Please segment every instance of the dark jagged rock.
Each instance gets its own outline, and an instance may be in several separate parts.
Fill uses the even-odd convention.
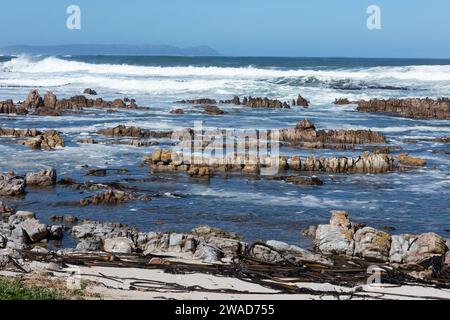
[[[204,107],[204,111],[203,112],[204,114],[213,115],[220,115],[228,113],[222,110],[216,106],[210,105],[208,105]]]
[[[27,109],[21,106],[15,106],[13,100],[10,99],[5,101],[0,101],[0,114],[10,114],[25,115],[28,113]]]
[[[173,114],[183,114],[185,113],[183,109],[177,108],[178,109],[171,110],[170,113]]]
[[[436,100],[428,98],[423,99],[415,98],[411,98],[409,99],[373,99],[369,101],[363,100],[358,101],[357,111],[363,112],[388,113],[407,118],[428,119],[450,119],[450,99],[446,98],[441,98]]]
[[[296,185],[311,185],[318,186],[323,185],[323,183],[319,178],[315,177],[305,177],[293,176],[289,176],[284,178],[284,181]]]
[[[254,98],[250,96],[251,97],[244,97],[242,103],[242,105],[253,108],[290,108],[289,104],[276,99],[263,98],[259,97]]]
[[[146,158],[145,162],[150,164],[152,169],[157,172],[186,172],[193,176],[210,176],[215,173],[231,171],[229,172],[235,172],[259,174],[261,168],[271,167],[274,163],[272,158],[263,159],[257,158],[252,159],[236,156],[224,159],[204,158],[195,159],[191,157],[184,159],[182,154],[174,152],[169,149],[155,149],[151,156]],[[307,157],[302,159],[298,156],[286,157],[279,157],[278,169],[282,171],[286,170],[314,172],[347,173],[385,173],[394,170],[395,166],[393,156],[388,154],[371,154],[366,151],[363,155],[351,158],[343,157]]]
[[[136,127],[127,127],[123,125],[118,126],[113,128],[102,129],[98,131],[98,134],[114,137],[124,137],[145,138],[170,138],[174,132],[170,131],[154,131],[140,128]]]
[[[136,199],[136,195],[135,194],[118,190],[107,190],[97,194],[88,198],[89,199],[84,199],[80,200],[80,205],[87,205],[91,204],[96,205],[116,205],[122,203],[128,202],[128,201]]]
[[[407,154],[401,154],[397,156],[397,160],[401,163],[400,164],[407,166],[424,166],[426,165],[426,161],[422,159],[412,157]]]
[[[93,95],[97,95],[97,92],[94,90],[90,88],[86,88],[83,92],[84,94]]]
[[[0,196],[19,196],[24,194],[25,192],[25,181],[23,178],[9,175],[1,174],[0,175]]]
[[[185,104],[209,104],[213,105],[217,103],[215,99],[203,98],[200,99],[184,100],[177,101],[176,103]]]
[[[308,107],[309,105],[309,101],[300,95],[299,95],[297,99],[298,100],[293,100],[293,105],[296,106]]]
[[[33,137],[27,140],[20,142],[26,146],[34,149],[47,150],[53,150],[58,147],[65,147],[64,141],[57,131],[53,130],[48,130]]]
[[[34,90],[30,91],[26,99],[22,104],[22,107],[26,109],[33,108],[38,108],[43,106],[45,104],[39,94],[38,90]]]
[[[317,130],[312,122],[307,119],[298,122],[295,128],[284,129],[280,130],[280,141],[289,142],[295,144],[302,144],[306,147],[319,148],[324,147],[324,143],[343,144],[360,144],[381,143],[385,143],[386,141],[385,137],[379,133],[368,130],[331,130],[327,131],[323,130]]]
[[[349,99],[345,98],[336,98],[334,102],[334,104],[339,105],[347,105],[352,103]]]

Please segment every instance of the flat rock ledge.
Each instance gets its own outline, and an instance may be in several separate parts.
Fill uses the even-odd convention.
[[[192,176],[211,176],[216,173],[233,172],[258,175],[268,168],[275,168],[277,173],[287,171],[285,170],[308,172],[347,173],[385,173],[393,171],[396,167],[394,158],[391,154],[372,153],[366,152],[361,156],[351,158],[343,157],[327,157],[329,158],[311,156],[303,158],[299,156],[286,157],[282,156],[277,159],[272,157],[264,158],[252,158],[235,156],[231,158],[198,158],[191,156],[185,158],[182,153],[169,149],[155,149],[152,154],[144,159],[145,163],[150,165],[152,170],[156,172],[185,172]]]
[[[424,119],[450,119],[450,99],[446,98],[435,99],[426,98],[422,99],[418,98],[411,98],[409,99],[373,99],[368,101],[364,100],[357,101],[358,106],[357,111],[363,112],[384,113],[388,113],[407,118]]]

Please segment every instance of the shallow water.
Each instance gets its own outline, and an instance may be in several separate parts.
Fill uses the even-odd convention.
[[[91,194],[60,187],[53,189],[30,189],[25,199],[2,199],[21,209],[35,211],[45,222],[51,215],[72,214],[82,218],[130,223],[144,230],[164,230],[187,231],[200,224],[208,224],[243,234],[248,239],[276,239],[308,246],[309,240],[301,236],[299,230],[312,224],[326,223],[331,209],[344,209],[350,211],[351,219],[376,227],[395,227],[394,233],[433,231],[448,237],[446,230],[450,229],[450,159],[448,155],[433,153],[438,150],[448,150],[448,145],[429,141],[407,144],[402,141],[406,138],[420,139],[450,136],[450,121],[404,119],[386,115],[357,113],[354,105],[338,106],[331,103],[338,97],[346,97],[352,100],[376,97],[433,97],[450,96],[450,60],[330,59],[117,57],[22,57],[0,57],[0,101],[12,97],[15,101],[24,100],[29,89],[52,90],[59,98],[73,96],[88,87],[95,89],[103,99],[134,97],[140,106],[149,106],[150,110],[124,110],[111,114],[103,110],[85,110],[82,114],[65,115],[61,117],[12,116],[0,115],[0,127],[55,129],[62,132],[67,145],[64,149],[48,152],[30,150],[6,138],[0,138],[0,152],[1,172],[12,170],[20,174],[49,166],[57,168],[59,177],[69,176],[78,181],[126,181],[155,196],[148,202],[135,201],[117,206],[70,206],[62,202],[76,201]],[[159,130],[164,130],[193,127],[196,120],[204,120],[204,127],[216,128],[263,129],[292,127],[305,116],[311,119],[318,129],[371,129],[384,133],[390,144],[402,147],[402,151],[427,160],[427,167],[381,175],[319,175],[325,185],[317,187],[289,185],[283,182],[252,179],[238,176],[214,177],[209,182],[191,179],[183,175],[151,174],[147,168],[138,166],[153,148],[118,145],[80,145],[75,142],[80,138],[106,139],[96,135],[97,130],[121,124]],[[274,110],[261,110],[221,105],[230,114],[218,116],[195,114],[175,115],[168,112],[178,105],[173,101],[206,97],[226,100],[235,95],[265,96],[289,101],[299,94],[312,101],[310,107]],[[94,167],[128,168],[128,173],[103,177],[85,177],[84,164]],[[281,154],[357,155],[363,151],[317,150],[296,150],[283,148]],[[172,197],[170,193],[180,193],[184,197]]]

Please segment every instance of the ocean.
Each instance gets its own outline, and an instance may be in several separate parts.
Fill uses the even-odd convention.
[[[71,214],[80,218],[127,223],[145,230],[188,231],[199,224],[206,224],[242,234],[247,240],[274,239],[309,247],[310,241],[299,233],[301,229],[313,224],[327,223],[332,209],[348,210],[351,219],[377,228],[389,228],[391,233],[415,233],[432,231],[449,238],[450,220],[450,159],[448,154],[435,152],[448,149],[448,144],[419,140],[450,136],[450,121],[405,119],[382,114],[358,113],[355,105],[338,106],[332,103],[336,97],[350,100],[397,97],[450,97],[450,60],[399,59],[304,58],[198,57],[96,56],[0,56],[0,100],[23,101],[29,91],[35,88],[42,94],[51,89],[60,99],[79,94],[86,88],[96,89],[99,97],[109,100],[126,97],[135,98],[140,106],[148,106],[150,110],[121,110],[115,114],[93,109],[60,117],[0,115],[0,127],[55,129],[62,133],[67,145],[64,149],[50,152],[31,150],[6,138],[0,138],[0,154],[1,172],[14,171],[19,174],[47,167],[56,167],[59,177],[69,176],[76,180],[115,181],[136,185],[153,196],[150,202],[133,201],[116,206],[75,206],[68,204],[81,198],[80,192],[61,187],[31,190],[24,199],[8,199],[7,203],[24,210],[34,211],[40,220],[47,221],[51,215]],[[365,174],[316,174],[324,182],[324,186],[297,186],[278,181],[271,181],[240,176],[214,177],[208,181],[194,180],[183,175],[150,173],[148,167],[139,166],[154,147],[137,147],[122,145],[99,145],[77,144],[79,138],[100,138],[96,132],[100,129],[123,125],[159,130],[170,130],[193,127],[194,121],[202,120],[206,128],[272,129],[292,127],[305,117],[313,121],[318,129],[370,129],[383,133],[392,145],[403,148],[400,152],[427,160],[425,167],[379,175]],[[309,108],[294,107],[290,109],[253,109],[219,105],[230,114],[215,116],[189,113],[182,115],[170,114],[178,100],[202,98],[229,99],[236,95],[274,98],[289,102],[300,94],[311,102]],[[338,156],[360,155],[362,150],[296,150],[284,148],[282,154]],[[84,165],[92,167],[127,168],[129,172],[103,177],[86,177]],[[404,142],[408,139],[419,139],[415,144]],[[70,244],[72,240],[68,236],[65,243]]]

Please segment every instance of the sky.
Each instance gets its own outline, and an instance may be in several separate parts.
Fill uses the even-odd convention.
[[[450,58],[450,1],[446,0],[313,0],[130,0],[126,1],[108,0],[41,0],[37,1],[21,0],[10,1],[2,0],[0,4],[2,15],[0,22],[0,46],[24,44],[34,45],[87,44],[166,44],[184,47],[208,45],[225,55],[242,56],[374,57],[389,57]],[[67,6],[75,4],[81,8],[81,30],[70,30],[66,28]],[[381,8],[381,30],[368,30],[366,23],[369,16],[366,12],[368,6],[374,4]]]

